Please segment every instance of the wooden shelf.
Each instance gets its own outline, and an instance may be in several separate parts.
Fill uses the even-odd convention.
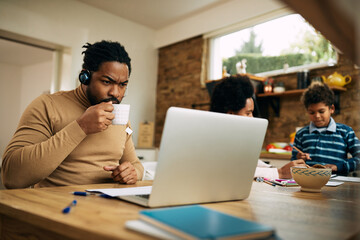
[[[246,73],[247,74],[241,74],[231,75],[234,76],[240,76],[238,75],[245,76],[243,75],[248,76],[254,86],[255,89],[263,85],[263,83],[266,79],[265,77],[261,77]],[[211,97],[213,90],[216,84],[220,81],[224,79],[225,78],[221,78],[221,79],[210,80],[206,80],[205,83],[205,85],[208,91],[210,97]],[[199,103],[201,104],[194,103],[193,105],[192,103],[192,108],[196,108],[200,106],[201,107],[205,105],[211,105],[208,103]]]
[[[246,73],[247,74],[238,74],[239,75],[243,76],[247,76],[252,80],[263,82],[266,80],[266,77],[262,77]],[[225,78],[221,78],[221,79],[210,80],[206,80],[205,83],[208,83],[220,81]],[[237,76],[237,74],[235,74],[236,75],[231,75],[233,76]]]
[[[264,77],[256,76],[251,74],[245,73],[247,74],[239,74],[242,75],[246,75],[247,76],[252,80],[264,82],[266,79],[266,77]]]
[[[284,96],[299,95],[303,93],[306,89],[297,89],[293,90],[289,90],[284,92],[278,93],[263,93],[257,94],[257,97],[279,97]],[[330,87],[334,92],[338,91],[341,92],[345,92],[346,90],[346,88],[342,87],[338,87],[332,86]]]
[[[266,109],[269,104],[274,111],[276,116],[279,117],[280,115],[280,99],[281,97],[292,96],[297,96],[302,94],[306,89],[297,89],[293,90],[290,90],[279,93],[260,93],[256,95],[259,100],[261,99],[266,100],[261,102],[266,105]],[[343,87],[332,86],[328,86],[334,91],[335,97],[335,114],[339,114],[340,112],[340,92],[345,92],[347,89]]]

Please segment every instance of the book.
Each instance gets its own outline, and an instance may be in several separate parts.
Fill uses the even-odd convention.
[[[275,233],[272,227],[230,215],[198,205],[188,205],[190,206],[172,207],[158,209],[144,210],[139,212],[140,219],[172,234],[184,239],[245,239],[266,238],[271,236]]]
[[[295,187],[299,186],[298,183],[297,183],[292,179],[275,179],[275,182],[279,183],[283,186],[288,187]]]
[[[358,182],[358,183],[360,182],[360,178],[358,177],[353,177],[339,176],[335,176],[330,179],[333,180],[334,180],[346,182]]]

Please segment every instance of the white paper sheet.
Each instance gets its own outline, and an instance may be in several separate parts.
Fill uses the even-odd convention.
[[[157,162],[155,161],[141,161],[142,165],[143,165],[144,169],[143,179],[141,180],[154,180],[157,164]]]
[[[329,182],[325,185],[328,186],[335,187],[340,185],[344,183],[345,182],[335,181],[327,181]]]
[[[166,231],[159,228],[144,221],[138,220],[128,220],[130,221],[126,221],[125,226],[126,228],[143,233],[155,237],[159,239],[164,239],[178,240],[182,239]]]
[[[348,182],[356,182],[360,183],[360,178],[358,177],[351,177],[341,176],[337,176],[330,179],[333,180]]]
[[[152,186],[145,186],[143,187],[138,187],[122,188],[118,188],[100,189],[88,189],[85,191],[92,192],[99,192],[108,195],[112,197],[122,196],[137,195],[141,195],[150,194],[152,189]]]

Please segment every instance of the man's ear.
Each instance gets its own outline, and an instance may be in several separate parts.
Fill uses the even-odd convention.
[[[335,111],[335,106],[333,105],[332,104],[330,108],[330,112],[332,115]]]

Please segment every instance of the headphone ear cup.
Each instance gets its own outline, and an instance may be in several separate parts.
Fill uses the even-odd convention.
[[[90,71],[86,70],[82,70],[79,75],[79,80],[82,84],[87,85],[90,83],[91,75]]]

